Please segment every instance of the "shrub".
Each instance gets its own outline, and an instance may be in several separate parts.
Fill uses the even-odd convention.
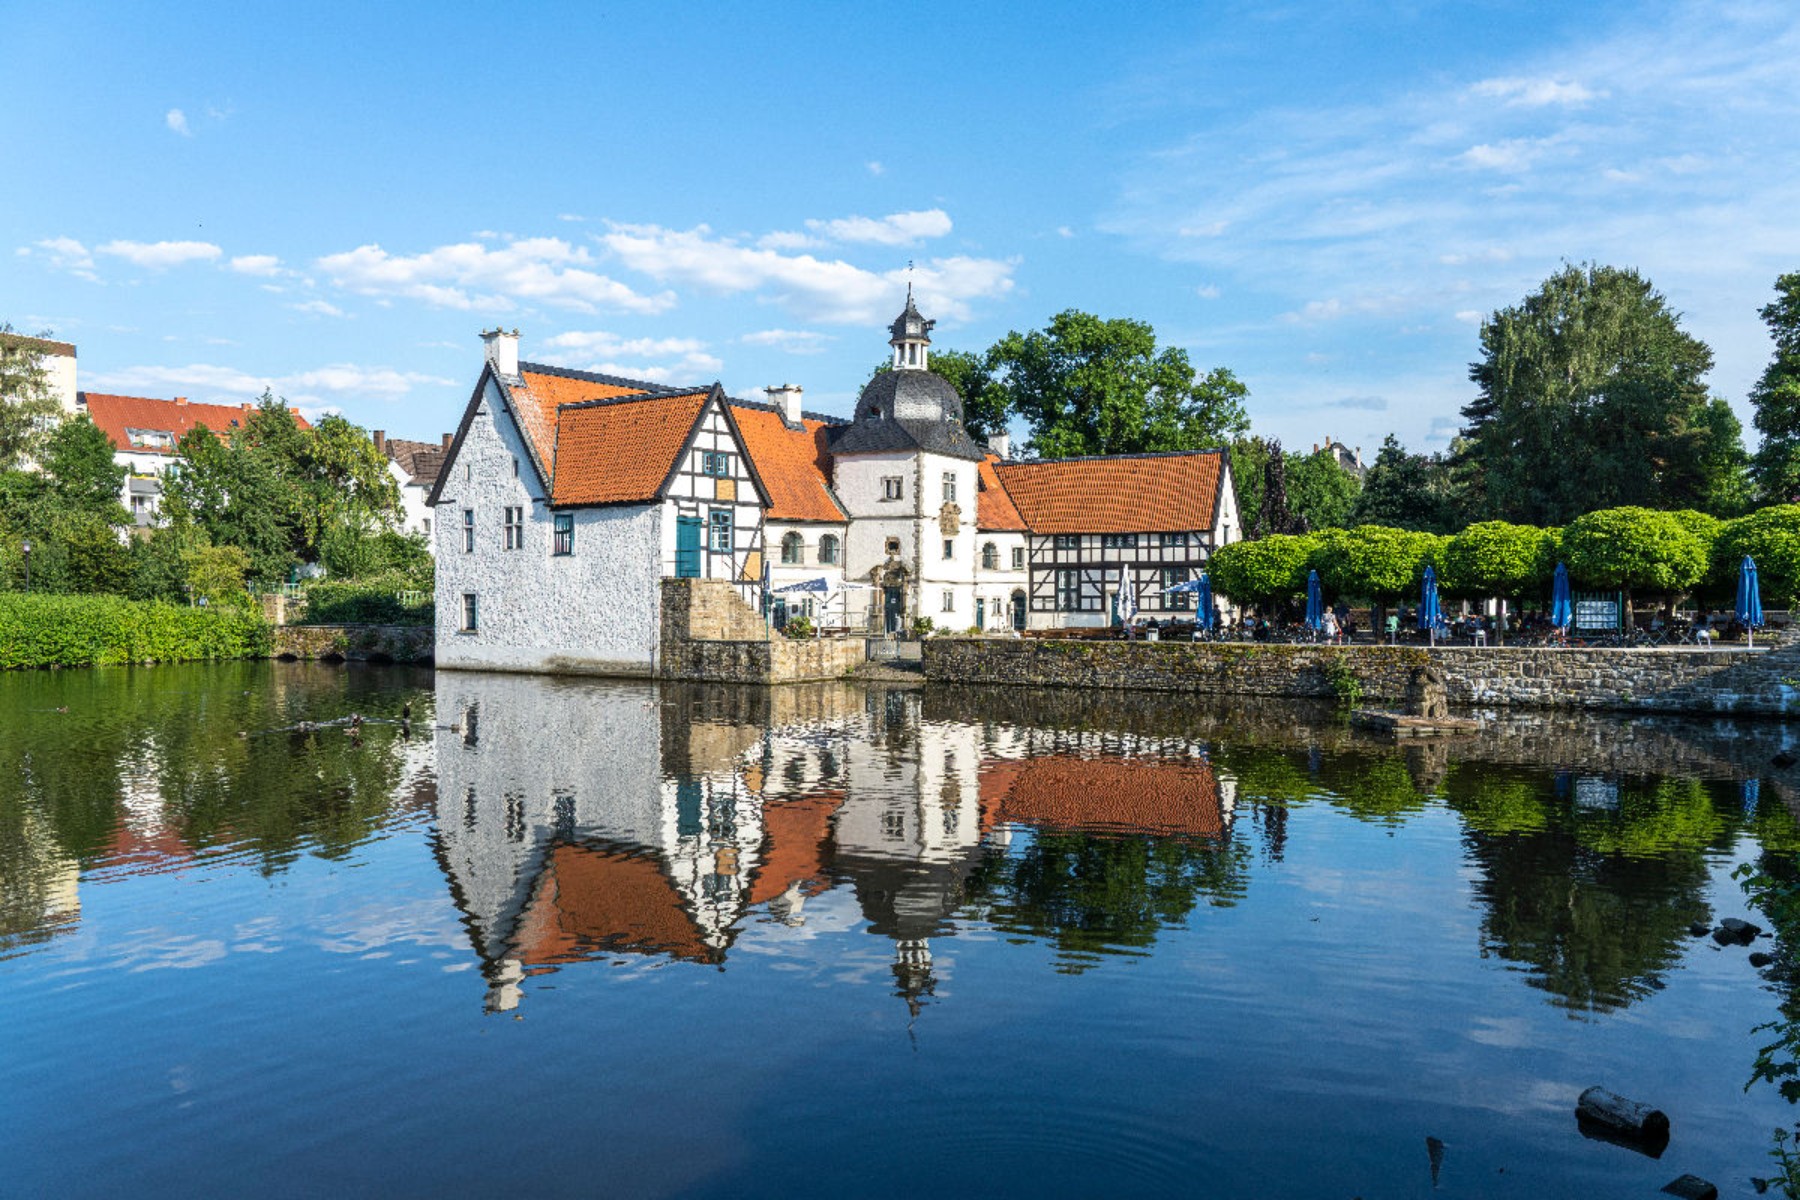
[[[0,594],[0,669],[251,658],[268,657],[272,643],[271,627],[256,616],[234,606],[196,608],[102,596]]]
[[[1730,593],[1735,595],[1738,571],[1743,557],[1748,554],[1757,564],[1759,587],[1766,607],[1793,608],[1800,602],[1800,504],[1767,507],[1727,523],[1714,545],[1714,577],[1727,582]]]
[[[927,616],[921,616],[914,619],[911,626],[911,632],[914,637],[922,638],[930,636],[935,631],[935,625],[933,619]]]
[[[781,630],[785,636],[791,639],[804,639],[814,637],[815,629],[813,620],[806,616],[795,616],[789,618]]]
[[[1709,566],[1709,546],[1682,515],[1634,507],[1623,507],[1592,512],[1573,520],[1563,531],[1562,551],[1572,578],[1580,585],[1675,595],[1687,591],[1704,577]]]
[[[306,622],[312,624],[361,624],[428,625],[435,621],[435,608],[431,592],[416,588],[414,579],[408,574],[391,572],[368,579],[351,581],[318,580],[306,585]]]

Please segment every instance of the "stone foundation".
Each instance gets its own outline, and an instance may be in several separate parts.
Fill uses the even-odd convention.
[[[1431,662],[1444,672],[1451,704],[1698,713],[1800,714],[1800,645],[1764,652],[1671,649],[1605,650],[1359,646],[1352,647],[932,638],[924,643],[924,674],[933,682],[1136,690],[1298,698],[1338,696],[1333,676],[1354,678],[1365,703],[1400,705],[1412,668]]]
[[[357,661],[423,664],[433,661],[434,629],[430,626],[316,625],[312,626],[279,626],[273,632],[273,656],[280,659],[296,659],[306,661]]]
[[[766,684],[842,678],[866,659],[864,638],[790,640],[769,631],[763,617],[742,600],[735,586],[727,582],[691,579],[663,579],[658,673],[665,679]]]

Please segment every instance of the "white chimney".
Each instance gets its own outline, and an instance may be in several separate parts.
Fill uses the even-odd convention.
[[[498,327],[481,333],[487,362],[496,374],[510,381],[518,379],[519,347],[520,334],[517,328],[509,332]]]
[[[800,385],[783,384],[764,389],[771,403],[782,416],[785,423],[791,426],[798,426],[802,424],[802,400],[803,390]]]
[[[1003,461],[1010,459],[1010,437],[1007,432],[1003,431],[989,435],[987,439],[987,446],[989,451]]]

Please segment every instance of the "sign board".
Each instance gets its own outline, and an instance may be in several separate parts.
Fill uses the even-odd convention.
[[[1614,630],[1620,628],[1619,613],[1619,602],[1615,599],[1579,599],[1574,604],[1574,626],[1579,629]]]

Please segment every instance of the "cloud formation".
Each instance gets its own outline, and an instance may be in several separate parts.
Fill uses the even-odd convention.
[[[556,237],[516,238],[496,248],[473,242],[442,246],[414,255],[393,255],[373,243],[318,259],[316,266],[334,285],[363,295],[405,297],[439,307],[462,310],[510,311],[525,302],[585,312],[607,310],[655,314],[675,305],[673,294],[645,295],[593,269],[597,262],[588,249]]]
[[[172,108],[165,114],[165,123],[168,129],[183,137],[193,137],[187,117],[181,108]]]
[[[1583,105],[1606,94],[1594,92],[1577,82],[1543,78],[1528,78],[1506,77],[1480,81],[1470,88],[1470,95],[1500,99],[1510,106],[1521,107],[1541,107],[1553,105],[1568,107]]]
[[[754,332],[740,336],[737,340],[743,344],[771,348],[792,354],[809,355],[821,353],[833,339],[828,335],[814,331],[794,330],[776,328]]]
[[[287,375],[261,376],[232,367],[202,362],[176,366],[145,365],[92,374],[90,382],[98,390],[116,389],[127,393],[168,396],[179,395],[237,403],[271,391],[297,404],[320,400],[320,392],[343,398],[365,396],[388,400],[399,398],[419,386],[455,387],[454,380],[422,373],[340,363]]]
[[[122,259],[144,269],[161,270],[194,262],[209,262],[219,260],[223,253],[220,247],[211,243],[196,241],[164,241],[149,243],[126,240],[114,240],[95,247],[96,253]]]
[[[895,213],[879,218],[857,216],[828,220],[809,219],[805,223],[807,228],[829,241],[886,245],[904,245],[947,235],[952,229],[951,218],[941,209]]]
[[[272,255],[244,255],[231,258],[228,265],[230,270],[240,274],[263,277],[271,277],[282,273],[280,257]]]

